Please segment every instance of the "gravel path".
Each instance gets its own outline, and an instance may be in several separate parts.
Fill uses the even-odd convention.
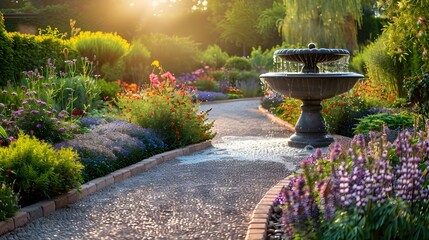
[[[210,118],[216,120],[214,130],[219,133],[213,141],[214,146],[206,150],[159,165],[141,174],[110,186],[46,217],[40,218],[25,227],[0,238],[0,240],[9,239],[194,239],[244,239],[252,211],[268,189],[295,169],[298,161],[302,159],[302,152],[287,147],[286,139],[291,133],[273,124],[257,110],[259,99],[246,99],[246,100],[202,104],[201,109],[211,109]]]

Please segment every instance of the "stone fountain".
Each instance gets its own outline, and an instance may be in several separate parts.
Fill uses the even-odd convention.
[[[261,80],[265,81],[273,90],[288,97],[299,99],[304,103],[301,106],[302,111],[295,127],[295,133],[290,138],[288,142],[288,146],[301,148],[310,145],[314,147],[324,147],[334,142],[334,138],[327,133],[327,129],[321,112],[322,108],[321,101],[325,99],[330,98],[348,91],[356,84],[357,80],[365,77],[360,74],[345,71],[337,72],[323,72],[318,69],[321,65],[339,60],[350,55],[349,51],[342,49],[335,49],[315,48],[315,44],[310,43],[307,49],[282,49],[274,52],[275,57],[279,58],[282,65],[288,62],[302,63],[303,65],[301,72],[285,72],[281,66],[278,72],[271,72],[260,75]]]

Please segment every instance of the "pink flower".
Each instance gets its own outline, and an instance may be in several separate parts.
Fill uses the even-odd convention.
[[[160,85],[160,82],[157,75],[152,73],[151,73],[149,77],[150,77],[150,80],[153,86],[156,87]]]
[[[163,74],[162,73],[161,78],[165,79],[169,79],[169,80],[171,84],[175,84],[176,79],[175,78],[170,72],[167,72]]]

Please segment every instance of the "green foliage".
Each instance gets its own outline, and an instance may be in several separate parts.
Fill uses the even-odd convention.
[[[45,66],[48,61],[57,71],[65,71],[65,67],[64,62],[70,57],[74,57],[78,54],[74,50],[70,50],[70,44],[65,40],[58,38],[51,33],[47,33],[46,35],[37,35],[37,36],[26,34],[21,34],[16,32],[8,33],[8,35],[12,41],[12,47],[14,55],[13,60],[11,62],[14,73],[14,77],[16,84],[20,84],[18,80],[24,77],[22,73],[25,71],[30,70],[34,71],[39,68]]]
[[[372,115],[369,115],[359,119],[359,122],[355,128],[353,133],[356,134],[360,133],[365,134],[369,133],[369,131],[381,131],[383,126],[387,126],[390,129],[401,129],[413,127],[414,123],[414,118],[405,112],[401,113],[396,113],[392,114],[388,113],[380,113]]]
[[[389,23],[384,30],[383,34],[385,41],[382,43],[385,44],[387,53],[395,60],[403,63],[407,72],[404,76],[413,76],[429,70],[429,56],[428,52],[429,46],[429,36],[428,32],[429,28],[429,12],[425,10],[429,7],[429,0],[420,0],[422,1],[392,2],[385,1],[386,6],[382,6],[386,9],[385,14],[389,18]],[[418,59],[418,64],[411,60],[413,59]]]
[[[197,68],[200,64],[200,51],[198,48],[199,44],[187,37],[170,36],[163,34],[157,33],[153,33],[143,38],[143,42],[146,47],[151,50],[151,58],[160,62],[162,62],[164,67],[169,70],[173,73],[177,75],[187,72],[191,72],[192,70]]]
[[[257,77],[249,77],[244,80],[238,81],[236,82],[236,86],[241,92],[244,98],[245,97],[252,97],[261,96],[262,94],[262,90],[259,78]]]
[[[252,66],[249,60],[248,59],[236,56],[232,56],[234,57],[230,57],[225,64],[224,67],[231,70],[250,71],[252,68]]]
[[[18,139],[12,143],[8,148],[0,148],[0,164],[3,168],[13,170],[16,174],[16,185],[19,191],[21,205],[27,205],[43,199],[51,198],[59,195],[79,186],[82,180],[81,172],[82,166],[78,161],[77,153],[68,148],[64,148],[57,151],[49,144],[24,134],[20,133]]]
[[[18,203],[18,197],[14,192],[12,186],[8,184],[6,184],[5,180],[10,177],[6,174],[3,175],[5,175],[5,179],[1,179],[4,177],[0,175],[0,203],[1,201],[0,208],[0,221],[3,221],[14,216],[17,211],[19,210]],[[1,172],[2,170],[2,174],[6,172],[6,171],[0,168]]]
[[[26,91],[24,87],[22,88],[6,88],[9,90],[4,90],[0,96],[0,115],[3,121],[2,125],[10,136],[17,137],[19,130],[31,135],[35,136],[39,139],[47,141],[52,143],[61,141],[69,136],[69,133],[66,131],[67,127],[63,118],[59,117],[64,113],[59,113],[50,105],[45,102],[38,99],[33,91]]]
[[[215,45],[209,45],[206,49],[202,54],[201,59],[202,57],[202,62],[205,66],[209,66],[215,68],[219,68],[224,66],[229,57],[228,53],[224,52],[218,45],[214,44]]]
[[[429,88],[429,72],[422,75],[424,76],[419,76],[407,78],[405,82],[405,88],[408,94],[408,99],[411,104],[412,109],[423,117],[422,121],[423,120],[429,119],[429,92],[428,94]]]
[[[109,82],[103,79],[98,79],[98,81],[96,83],[96,88],[99,89],[101,99],[106,100],[111,100],[115,99],[118,93],[120,93],[121,89],[117,82]]]
[[[344,211],[338,211],[334,220],[325,224],[326,230],[321,238],[326,240],[355,239],[369,239],[373,240],[380,239],[411,239],[416,240],[429,238],[429,232],[428,228],[429,224],[429,210],[427,202],[423,201],[411,204],[400,199],[389,199],[387,202],[379,206],[374,210],[366,212],[365,217],[362,216],[360,212],[355,209],[351,209]]]
[[[357,57],[356,62],[354,61],[353,66],[359,70],[363,64],[366,71],[366,76],[370,79],[376,84],[386,86],[389,92],[394,92],[398,93],[400,97],[405,97],[405,92],[403,88],[403,81],[404,75],[402,71],[403,67],[402,63],[396,62],[387,54],[387,49],[385,43],[387,37],[383,35],[373,43],[364,48],[363,52],[359,53]]]
[[[319,47],[330,48],[337,48],[339,47],[348,49],[352,51],[357,49],[357,27],[361,22],[361,0],[348,1],[326,0],[319,0],[315,1],[305,0],[298,1],[292,0],[285,0],[286,11],[282,26],[283,40],[289,44],[307,45],[310,41],[317,43]]]
[[[71,39],[73,45],[82,57],[85,57],[89,59],[93,59],[95,58],[98,63],[98,67],[103,67],[105,63],[113,64],[126,54],[129,49],[129,43],[124,39],[120,36],[115,33],[89,32],[80,32],[77,36]]]
[[[101,71],[103,74],[103,78],[107,80],[108,81],[114,81],[122,79],[125,73],[125,63],[123,59],[122,58],[112,64],[111,63],[107,63],[105,64],[101,67]]]
[[[300,100],[288,97],[284,98],[282,102],[276,109],[275,115],[293,125],[295,125],[298,120],[301,113],[301,108],[299,107],[303,104]]]
[[[261,47],[257,47],[259,48],[253,48],[251,53],[250,60],[252,66],[262,72],[268,71],[273,69],[273,56],[275,48],[273,48],[269,50],[262,51]]]
[[[117,104],[122,111],[123,118],[128,121],[133,122],[141,126],[153,130],[170,148],[178,147],[210,139],[215,136],[210,130],[214,122],[207,122],[207,112],[198,112],[199,104],[194,102],[195,96],[187,88],[176,89],[174,85],[174,79],[163,74],[165,81],[161,85],[155,81],[159,78],[154,74],[150,77],[153,81],[152,87],[141,92],[139,97],[131,96],[132,97],[123,96],[118,98]]]
[[[214,92],[219,91],[219,85],[217,81],[213,78],[209,76],[204,77],[204,76],[197,78],[192,85],[196,86],[198,90],[203,91],[212,91]]]
[[[9,80],[14,80],[14,69],[12,63],[14,58],[13,47],[11,38],[7,35],[4,25],[4,19],[2,14],[0,11],[0,67],[0,84],[1,86],[5,86]]]
[[[139,41],[133,41],[130,48],[129,52],[123,57],[125,64],[125,70],[122,81],[123,80],[130,83],[137,83],[139,84],[148,83],[147,77],[146,77],[149,73],[148,68],[150,65],[150,58],[151,54],[147,47]]]

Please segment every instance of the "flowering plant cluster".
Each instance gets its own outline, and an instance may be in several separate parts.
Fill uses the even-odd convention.
[[[210,139],[215,135],[210,130],[213,124],[207,121],[207,112],[199,112],[199,103],[196,99],[193,87],[189,88],[184,84],[177,84],[176,79],[170,72],[166,72],[160,67],[159,62],[155,61],[152,65],[154,66],[154,72],[149,75],[151,84],[149,88],[144,89],[136,94],[120,96],[116,102],[121,110],[120,117],[126,120],[152,130],[161,137],[164,142],[171,148],[199,142]]]
[[[36,91],[28,91],[24,86],[14,91],[10,88],[11,92],[4,90],[0,93],[2,95],[8,95],[6,99],[13,99],[12,102],[17,102],[17,104],[0,103],[0,115],[2,119],[1,125],[10,137],[17,137],[19,132],[22,131],[27,134],[37,137],[38,139],[45,140],[52,143],[59,142],[67,137],[67,128],[66,119],[70,115],[67,111],[63,110],[59,112],[47,103],[36,98]]]
[[[349,149],[344,150],[339,143],[330,148],[329,153],[324,155],[320,149],[301,163],[301,170],[274,202],[283,206],[283,218],[285,226],[285,230],[290,236],[308,239],[394,239],[398,237],[402,239],[426,239],[429,235],[429,192],[428,183],[429,135],[423,131],[412,133],[406,130],[400,133],[397,139],[393,143],[387,140],[386,129],[381,133],[370,133],[370,142],[366,143],[363,135],[356,135],[353,140]]]

